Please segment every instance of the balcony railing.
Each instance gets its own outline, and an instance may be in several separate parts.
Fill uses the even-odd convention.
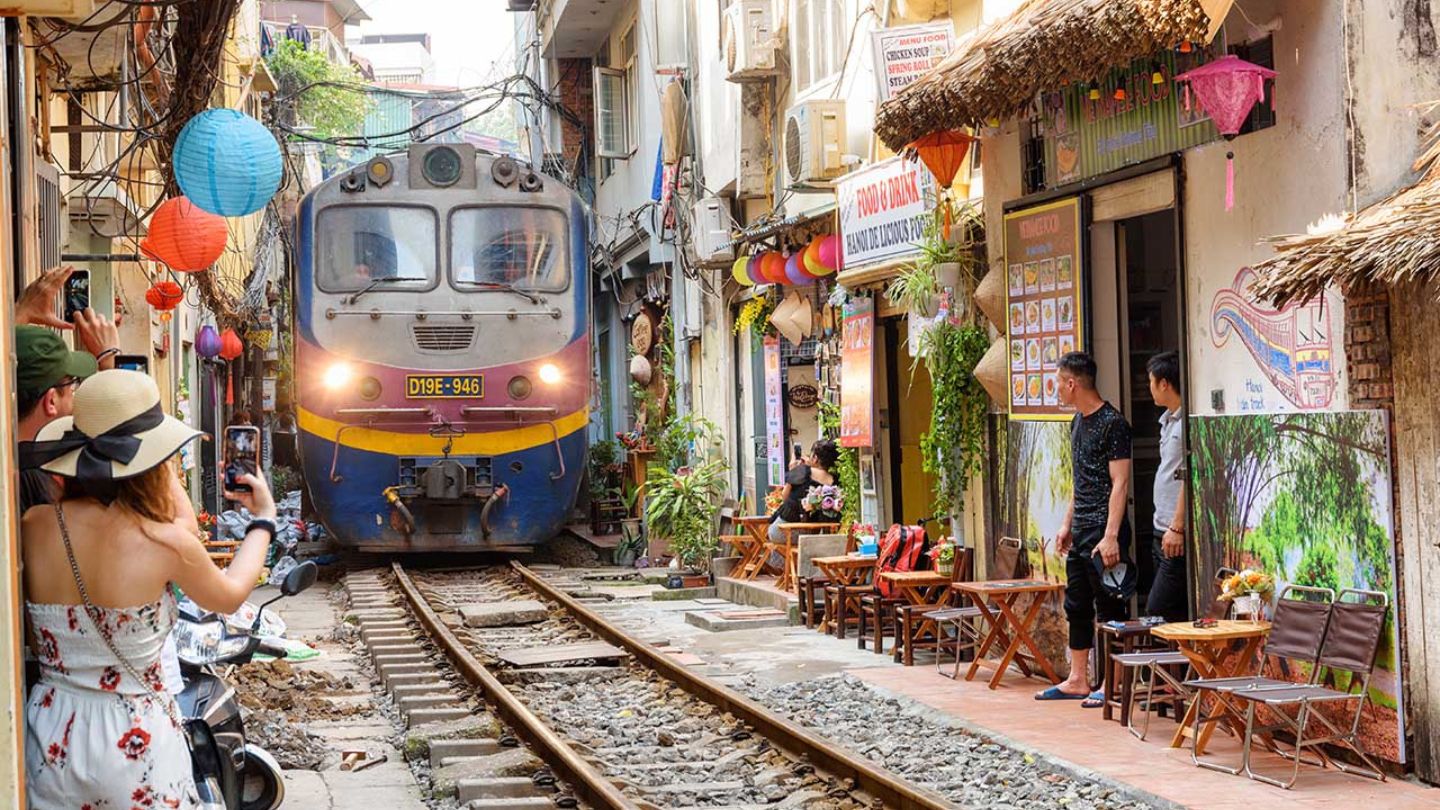
[[[322,53],[332,63],[347,65],[351,63],[351,56],[342,39],[334,35],[327,29],[317,26],[306,26],[311,39],[308,49]],[[285,33],[289,25],[284,23],[269,21],[265,21],[260,24],[269,33],[270,41],[277,44],[287,38]]]

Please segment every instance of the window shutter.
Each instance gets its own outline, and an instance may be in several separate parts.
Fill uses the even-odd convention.
[[[596,153],[600,158],[624,158],[628,156],[627,129],[628,109],[625,70],[616,68],[594,68],[595,88],[594,97]]]

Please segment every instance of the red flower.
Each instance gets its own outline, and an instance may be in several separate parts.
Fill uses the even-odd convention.
[[[106,666],[99,680],[99,685],[102,690],[112,692],[116,691],[120,683],[121,677],[119,670],[112,666]]]
[[[162,674],[160,661],[157,661],[144,671],[143,675],[147,686],[153,691],[158,692],[163,692],[166,688]]]
[[[45,692],[39,704],[41,708],[48,708],[52,706],[54,702],[55,690],[52,688]]]
[[[58,743],[54,743],[52,742],[47,750],[47,756],[50,762],[55,763],[61,758],[63,751]]]
[[[126,732],[118,742],[117,746],[125,755],[128,759],[137,760],[147,752],[151,736],[137,725]]]
[[[72,606],[67,609],[67,614],[68,626],[71,631],[78,632],[80,628],[79,629],[78,615],[75,607]]]
[[[132,795],[132,801],[137,803],[143,801],[145,798],[146,792],[144,788],[137,788]]]

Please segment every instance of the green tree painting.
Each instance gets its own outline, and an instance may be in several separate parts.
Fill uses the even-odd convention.
[[[1261,569],[1274,575],[1282,582],[1339,589],[1354,588],[1385,592],[1395,604],[1395,581],[1387,421],[1382,411],[1193,417],[1189,422],[1197,598],[1202,605],[1214,597],[1209,585],[1218,567]],[[1395,761],[1404,761],[1398,643],[1393,608],[1387,621],[1370,693],[1376,709],[1364,725],[1374,750]]]

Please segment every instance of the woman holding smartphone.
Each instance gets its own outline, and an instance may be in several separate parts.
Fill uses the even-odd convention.
[[[76,389],[73,414],[42,427],[36,442],[42,469],[66,480],[61,501],[29,510],[22,521],[22,550],[28,631],[43,672],[26,705],[26,779],[30,808],[131,807],[198,808],[199,802],[179,710],[162,681],[161,648],[177,617],[172,583],[203,608],[222,613],[235,612],[250,594],[276,530],[274,501],[262,477],[241,475],[248,492],[226,491],[225,496],[244,505],[255,517],[229,567],[221,571],[207,555],[190,501],[173,468],[171,457],[200,434],[162,411],[155,382],[138,372],[111,370],[94,374]]]

